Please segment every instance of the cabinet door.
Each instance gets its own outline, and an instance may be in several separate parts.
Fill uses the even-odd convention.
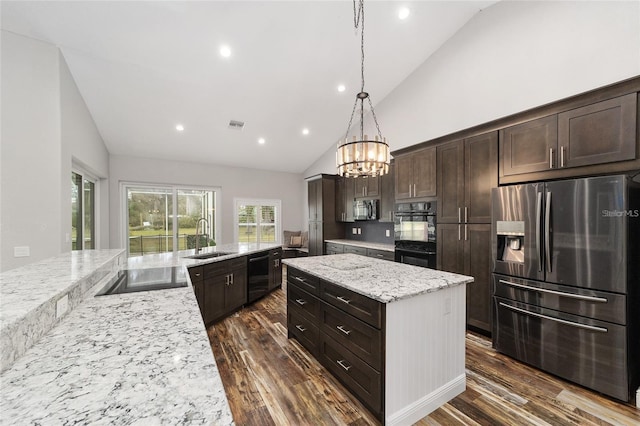
[[[437,169],[438,193],[440,194],[437,205],[438,214],[437,219],[438,223],[457,223],[463,221],[464,199],[464,140],[459,140],[437,147]]]
[[[344,178],[339,178],[336,182],[335,205],[335,219],[337,222],[341,222],[345,221],[346,196],[345,192],[346,178],[342,177]]]
[[[225,289],[228,281],[227,278],[227,274],[223,274],[214,276],[203,281],[204,320],[205,324],[223,316],[226,312],[225,307]]]
[[[505,176],[548,170],[557,167],[556,154],[558,131],[558,115],[552,115],[500,130],[500,159],[501,172]]]
[[[316,180],[308,182],[308,198],[309,220],[321,220],[322,208],[322,182],[321,178]]]
[[[322,255],[324,247],[322,222],[309,222],[309,256]]]
[[[413,160],[412,155],[407,155],[403,156],[395,157],[395,199],[398,200],[410,198],[413,191],[412,187],[413,183]]]
[[[366,181],[367,186],[365,192],[365,196],[370,197],[375,197],[379,196],[379,179],[381,179],[378,176],[374,177],[369,177],[365,179]]]
[[[436,196],[436,147],[423,149],[413,154],[413,182],[414,186],[413,193],[413,197],[429,197]]]
[[[458,224],[438,224],[437,229],[437,269],[455,273],[463,273],[464,269],[464,248],[462,242],[462,233],[464,225]]]
[[[203,283],[204,282],[201,281],[193,283],[193,288],[200,311],[204,321],[205,315],[204,303],[203,296]]]
[[[462,217],[468,223],[491,223],[491,189],[498,186],[498,174],[497,170],[498,154],[498,137],[497,132],[491,132],[486,134],[480,135],[465,140],[465,150],[464,154],[465,162],[464,184],[465,190],[465,210]],[[441,198],[445,197],[446,192],[440,192]]]
[[[467,285],[467,324],[489,333],[491,332],[491,248],[491,224],[469,224],[464,226],[463,236],[464,240],[464,274],[474,277],[474,282]]]
[[[269,291],[281,285],[282,283],[282,270],[281,265],[282,251],[281,249],[277,249],[271,251],[269,255]]]
[[[394,220],[393,213],[395,209],[394,184],[394,172],[395,166],[393,163],[390,167],[389,173],[384,175],[380,179],[380,215],[379,222],[393,222]]]
[[[247,302],[247,270],[245,266],[244,268],[237,268],[231,271],[229,275],[228,285],[226,286],[225,301],[225,314],[241,306]]]
[[[558,114],[558,129],[559,167],[572,167],[598,164],[619,161],[636,159],[636,133],[637,95],[634,93]]]

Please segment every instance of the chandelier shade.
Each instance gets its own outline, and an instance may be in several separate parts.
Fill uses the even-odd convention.
[[[348,177],[375,177],[389,173],[390,155],[389,146],[386,139],[382,136],[372,103],[368,93],[364,91],[364,0],[358,0],[358,7],[356,7],[356,0],[353,0],[354,12],[354,25],[357,30],[360,26],[361,38],[361,90],[357,95],[344,139],[338,142],[336,154],[336,164],[339,176]],[[372,117],[376,127],[378,135],[371,139],[364,135],[364,99],[368,101]],[[359,101],[360,105],[359,111],[360,121],[360,135],[349,138],[349,133]]]

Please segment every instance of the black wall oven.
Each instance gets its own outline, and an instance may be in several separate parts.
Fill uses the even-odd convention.
[[[436,202],[414,202],[412,203],[400,203],[396,204],[394,220],[395,254],[395,261],[430,268],[436,268]]]

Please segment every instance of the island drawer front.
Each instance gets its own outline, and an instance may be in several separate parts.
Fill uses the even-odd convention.
[[[377,301],[352,291],[322,280],[321,298],[342,310],[360,319],[376,328],[381,329],[383,324],[383,304]]]
[[[362,255],[366,256],[367,254],[367,248],[363,247],[348,245],[344,245],[344,253],[353,253]]]
[[[287,267],[287,282],[292,283],[297,286],[312,294],[317,296],[319,293],[319,278],[306,273],[292,267]]]
[[[192,267],[188,268],[188,270],[192,284],[195,284],[203,281],[204,273],[204,267],[202,266],[194,266],[196,267]]]
[[[395,261],[395,253],[390,251],[381,250],[368,248],[367,251],[367,256],[382,259],[384,260]]]
[[[295,338],[310,352],[315,355],[317,353],[319,337],[319,331],[316,325],[310,320],[300,313],[299,309],[292,307],[290,301],[287,311],[287,325],[289,336]]]
[[[374,414],[379,415],[382,410],[382,376],[380,372],[374,369],[355,355],[346,349],[322,332],[320,332],[320,337],[319,358],[322,364],[336,377],[365,405],[372,410]]]
[[[366,362],[378,371],[382,370],[382,331],[373,327],[358,319],[323,302],[321,309],[320,329],[336,341]]]
[[[296,284],[291,284],[287,286],[287,297],[288,303],[300,311],[301,314],[306,316],[310,320],[317,324],[320,318],[320,300],[307,292],[301,289]]]

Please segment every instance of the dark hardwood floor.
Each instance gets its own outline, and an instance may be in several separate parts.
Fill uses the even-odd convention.
[[[294,339],[288,340],[286,326],[286,291],[281,289],[208,328],[211,343],[236,425],[368,425],[379,424],[373,416],[311,356]],[[622,404],[524,365],[492,350],[490,339],[468,332],[466,339],[467,388],[465,392],[418,422],[419,425],[640,425],[640,410],[629,404]]]

